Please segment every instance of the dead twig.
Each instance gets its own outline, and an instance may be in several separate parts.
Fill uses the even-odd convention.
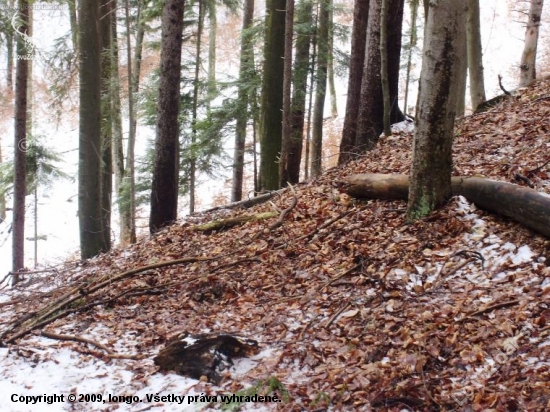
[[[347,309],[351,306],[351,303],[349,302],[348,301],[345,305],[332,316],[324,327],[326,328],[324,329],[328,329],[337,318]]]
[[[66,341],[74,341],[88,344],[100,349],[104,350],[107,354],[111,354],[114,352],[104,345],[90,339],[82,337],[71,335],[65,335],[57,334],[45,331],[41,331],[41,335],[48,338],[57,340]]]
[[[465,316],[462,320],[463,321],[467,319],[470,319],[476,316],[495,310],[519,304],[520,300],[513,300],[511,301],[505,302],[497,304],[491,305],[480,310],[471,313]]]

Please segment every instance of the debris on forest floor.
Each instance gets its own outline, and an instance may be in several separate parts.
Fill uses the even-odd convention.
[[[251,410],[396,410],[517,410],[542,411],[550,409],[550,275],[549,240],[505,218],[482,211],[462,197],[454,197],[445,207],[410,225],[405,222],[406,202],[377,200],[357,201],[343,193],[345,177],[357,173],[409,173],[412,135],[402,132],[381,139],[376,149],[343,168],[332,168],[315,180],[272,195],[269,203],[257,204],[247,210],[217,210],[192,216],[124,250],[116,250],[85,262],[58,268],[57,272],[32,275],[14,289],[0,292],[0,336],[9,349],[0,349],[3,383],[15,393],[44,393],[43,384],[17,374],[13,368],[42,371],[71,356],[72,368],[62,371],[70,383],[56,382],[57,392],[134,394],[142,403],[73,404],[72,410],[167,410],[170,399],[145,398],[148,393],[198,396],[190,408],[222,408],[221,395],[240,394],[232,410],[242,406]],[[540,82],[486,111],[458,121],[454,150],[454,175],[481,176],[534,188],[550,194],[550,115],[549,82]],[[225,332],[258,342],[258,354],[221,372],[219,384],[185,378],[169,372],[160,372],[153,359],[171,339],[184,331],[193,335]],[[273,211],[276,204],[278,219],[250,222],[222,231],[206,233],[193,230],[194,226],[215,220]],[[278,401],[251,405],[246,399],[272,394]],[[74,377],[78,366],[87,372],[87,379]],[[56,335],[83,339],[50,339]]]

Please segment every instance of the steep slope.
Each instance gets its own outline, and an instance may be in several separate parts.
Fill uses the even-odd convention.
[[[76,366],[101,369],[92,389],[82,380],[49,388],[67,392],[137,395],[143,402],[136,404],[118,402],[74,404],[71,410],[176,410],[170,399],[147,401],[146,393],[219,395],[233,393],[275,376],[289,393],[286,403],[241,404],[250,410],[412,410],[419,411],[452,410],[548,410],[550,406],[550,275],[547,240],[513,222],[477,209],[462,198],[453,198],[446,207],[411,225],[404,222],[405,203],[380,201],[357,202],[342,193],[342,178],[357,172],[407,173],[410,163],[411,135],[399,133],[381,140],[377,148],[346,167],[328,170],[319,179],[300,185],[248,210],[219,210],[196,215],[130,247],[85,262],[68,264],[52,273],[28,275],[27,282],[10,291],[3,290],[1,317],[4,343],[30,326],[30,315],[66,294],[79,296],[70,304],[70,314],[42,327],[49,332],[88,338],[112,351],[111,355],[97,346],[46,339],[33,331],[5,350],[0,366],[7,383],[20,393],[45,393],[38,382],[31,384],[12,370],[29,363],[43,369],[69,347],[73,352]],[[531,186],[549,193],[550,82],[544,80],[487,112],[465,118],[458,123],[455,147],[455,175],[475,174]],[[173,374],[157,374],[152,359],[170,337],[182,332],[232,332],[259,341],[261,352],[253,361],[226,372],[220,387],[201,381],[191,381]],[[195,225],[217,219],[275,210],[288,212],[278,227],[275,218],[208,234],[194,230]],[[218,408],[221,404],[196,401],[188,407]],[[150,269],[118,276],[127,270],[149,265]],[[157,263],[186,258],[178,264],[161,267]],[[133,355],[134,359],[116,359],[122,355]],[[28,313],[21,325],[12,324]],[[72,406],[63,403],[58,410],[67,410]],[[99,380],[107,374],[111,381]]]

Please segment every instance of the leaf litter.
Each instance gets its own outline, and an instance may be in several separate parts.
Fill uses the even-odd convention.
[[[238,393],[275,377],[288,396],[285,402],[235,405],[246,410],[316,411],[327,410],[433,411],[446,410],[542,411],[550,409],[550,266],[549,240],[508,219],[482,211],[462,197],[452,198],[445,207],[410,225],[405,222],[405,201],[357,201],[345,195],[341,181],[352,173],[409,173],[412,136],[406,129],[381,139],[377,148],[344,167],[330,169],[317,179],[277,193],[270,201],[247,209],[215,210],[190,216],[153,236],[146,236],[125,250],[119,249],[85,262],[69,262],[47,273],[25,275],[25,282],[0,292],[0,333],[6,346],[0,349],[3,395],[0,399],[1,410],[37,410],[30,405],[10,402],[10,394],[93,394],[134,395],[144,399],[147,394],[214,395]],[[550,82],[546,80],[531,86],[487,112],[465,117],[456,126],[453,175],[478,175],[531,187],[550,194]],[[223,373],[220,385],[159,371],[152,360],[171,338],[182,333],[232,333],[258,341],[261,353],[237,361]],[[134,403],[68,403],[48,405],[48,410],[205,410],[222,408],[220,403],[206,402],[180,405],[162,401]],[[280,226],[273,218],[207,234],[192,230],[194,226],[218,219],[276,210],[285,215]],[[29,319],[73,290],[81,296],[59,309],[64,315],[35,328]],[[118,275],[144,265],[150,268],[124,277]],[[158,264],[179,258],[183,263],[164,266]],[[59,335],[78,337],[81,341],[55,339]],[[9,343],[10,337],[23,330],[25,334]]]

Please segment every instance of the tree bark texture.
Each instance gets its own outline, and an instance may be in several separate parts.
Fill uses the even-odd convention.
[[[380,134],[384,130],[383,119],[383,95],[381,81],[381,63],[380,48],[381,0],[370,0],[369,19],[367,29],[367,42],[359,108],[355,146],[356,153],[360,153],[373,148],[377,142]],[[402,121],[404,117],[398,106],[398,90],[403,12],[404,0],[389,0],[387,25],[388,29],[388,74],[390,94],[390,117],[391,123]]]
[[[480,15],[479,0],[468,0],[467,23],[467,57],[469,73],[469,77],[471,104],[472,110],[475,111],[480,104],[486,101],[484,82],[484,74],[481,37],[480,24]]]
[[[233,173],[231,197],[231,201],[235,202],[242,199],[242,195],[244,171],[244,158],[247,126],[249,113],[248,109],[249,103],[249,96],[245,82],[254,69],[253,64],[253,58],[252,37],[248,30],[252,25],[254,10],[254,0],[245,0],[244,6],[242,26],[239,77],[238,102],[239,107],[237,121],[236,119],[235,145],[233,161]]]
[[[260,160],[260,186],[262,190],[273,190],[279,188],[279,167],[278,163],[281,148],[282,126],[282,112],[284,56],[285,12],[286,0],[268,0],[266,5],[267,9],[265,42],[261,101],[260,138],[261,151]]]
[[[111,246],[111,228],[112,182],[113,164],[112,154],[113,132],[113,118],[111,110],[111,99],[112,95],[111,90],[112,85],[111,80],[111,54],[112,41],[111,32],[112,4],[111,0],[101,0],[100,11],[100,17],[101,57],[101,95],[102,132],[101,151],[102,160],[101,165],[101,208],[102,212],[104,241],[106,250],[110,250]]]
[[[451,0],[441,0],[430,4],[424,46],[415,131],[413,145],[413,158],[411,172],[411,186],[407,214],[409,220],[421,218],[446,202],[451,195],[452,145],[457,96],[459,85],[460,68],[459,60],[464,58],[465,48],[465,39],[463,35],[465,28],[466,8],[464,3]]]
[[[353,158],[353,154],[355,146],[357,123],[359,108],[365,59],[367,24],[369,16],[369,0],[355,0],[351,44],[351,49],[346,108],[338,161],[338,165],[343,165]]]
[[[288,162],[287,166],[288,170],[288,182],[294,184],[299,182],[304,133],[304,128],[306,108],[307,83],[309,70],[310,56],[310,49],[312,30],[312,0],[301,0],[297,7],[296,14],[297,27],[296,32],[296,43],[292,90],[293,90],[291,111],[292,123],[292,129],[289,145]]]
[[[381,82],[383,101],[383,125],[385,136],[391,136],[390,108],[389,81],[388,78],[388,49],[387,45],[388,35],[387,19],[389,0],[382,0],[381,9],[380,43],[379,44],[381,60]]]
[[[162,20],[161,55],[160,60],[161,70],[158,101],[154,165],[151,198],[151,207],[149,227],[152,234],[175,221],[177,217],[179,161],[179,124],[178,119],[180,94],[181,58],[184,0],[166,0],[162,10]]]
[[[528,20],[526,28],[524,48],[521,59],[520,70],[520,87],[524,87],[528,85],[536,79],[536,56],[539,33],[539,29],[541,22],[541,18],[543,6],[543,0],[531,0]]]
[[[311,159],[310,176],[315,177],[322,173],[322,150],[323,128],[323,120],[327,83],[328,47],[329,25],[329,0],[320,0],[319,7],[319,15],[317,33],[317,45],[318,49],[317,56],[316,84],[315,91],[315,101],[313,110],[311,148]]]
[[[283,93],[282,134],[282,142],[279,166],[279,187],[285,187],[289,181],[288,162],[289,164],[290,145],[292,129],[291,106],[292,65],[294,14],[294,0],[286,0],[285,42],[284,59]]]
[[[87,259],[107,250],[103,225],[103,219],[101,185],[102,142],[101,133],[101,56],[99,8],[100,3],[96,0],[81,0],[79,4],[79,50],[80,64],[79,73],[80,95],[79,154],[79,206],[80,246],[82,259]]]
[[[550,197],[544,193],[540,193],[535,190],[509,183],[474,177],[457,176],[451,178],[452,196],[463,196],[479,208],[498,213],[511,218],[537,232],[550,238]],[[355,198],[368,199],[405,200],[409,197],[409,178],[405,175],[375,174],[357,174],[346,178],[347,186],[346,193]]]
[[[27,128],[27,95],[28,73],[28,60],[24,59],[17,59],[16,66],[15,95],[14,150],[14,185],[13,208],[12,237],[12,286],[19,282],[20,278],[17,272],[24,268],[25,216],[26,174],[26,150],[27,144],[26,140]],[[23,33],[27,33],[29,19],[28,0],[20,0],[18,3],[19,8],[20,22],[19,31]],[[27,55],[26,49],[23,38],[20,35],[16,35],[16,54],[19,56]]]

